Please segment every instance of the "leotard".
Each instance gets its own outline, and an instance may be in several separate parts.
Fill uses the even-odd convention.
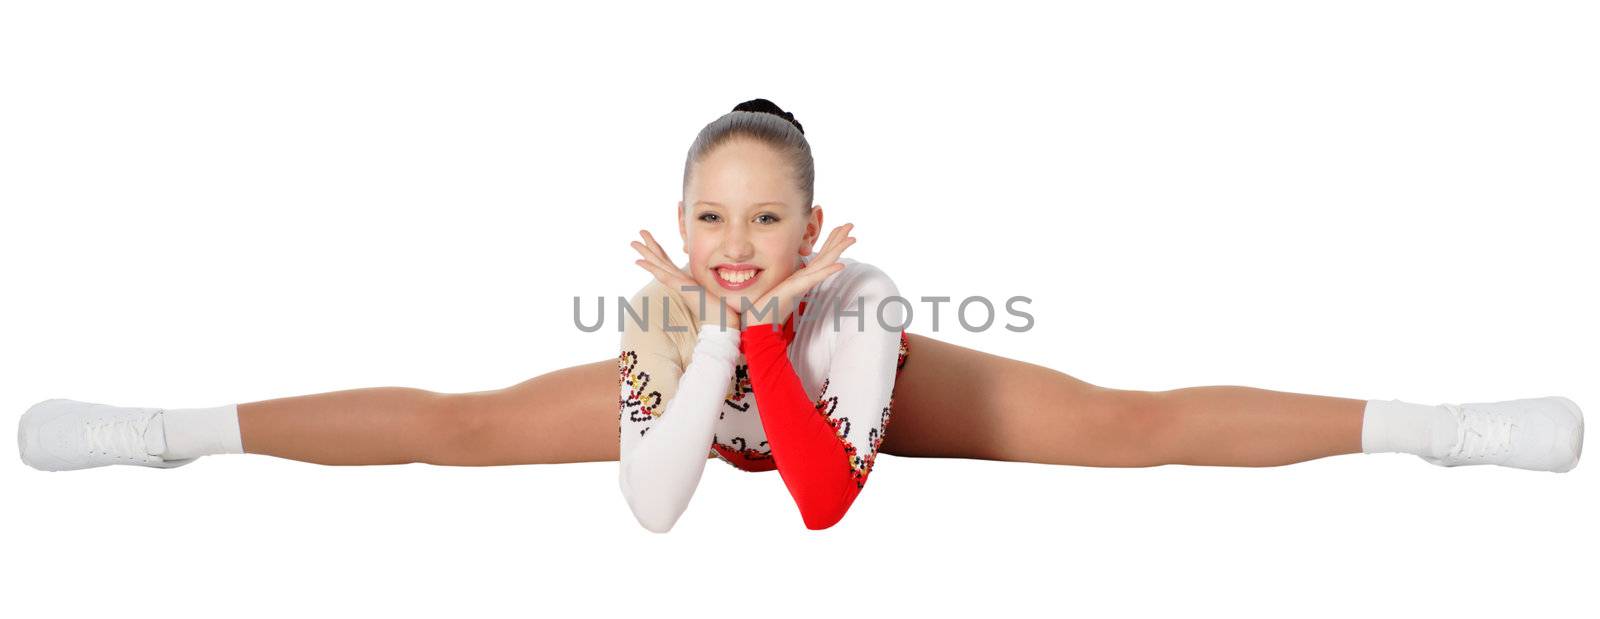
[[[891,413],[894,382],[907,357],[909,341],[902,328],[905,305],[882,300],[899,295],[894,283],[880,268],[842,257],[845,268],[820,282],[783,325],[759,324],[737,330],[719,325],[714,304],[707,318],[696,322],[685,301],[699,303],[694,291],[675,295],[653,280],[632,297],[623,319],[619,364],[619,484],[630,507],[642,526],[661,533],[671,529],[688,505],[709,457],[716,457],[743,471],[778,471],[809,529],[826,529],[840,520],[863,488],[885,435]]]

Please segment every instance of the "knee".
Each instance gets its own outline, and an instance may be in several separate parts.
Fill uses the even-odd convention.
[[[1171,429],[1177,425],[1171,407],[1167,406],[1159,392],[1133,390],[1101,389],[1096,399],[1103,439],[1115,448],[1107,451],[1113,460],[1109,466],[1144,467],[1169,463],[1169,449],[1167,445],[1172,435]]]
[[[422,409],[425,446],[417,461],[433,464],[470,464],[473,456],[487,439],[488,425],[486,415],[482,414],[483,407],[488,404],[480,393],[439,393],[429,392],[427,403]]]

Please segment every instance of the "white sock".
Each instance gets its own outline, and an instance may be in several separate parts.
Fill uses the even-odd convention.
[[[1398,452],[1414,454],[1425,457],[1440,457],[1455,445],[1457,424],[1454,416],[1442,406],[1407,403],[1399,400],[1367,400],[1364,412],[1362,430],[1362,452],[1367,453]]]
[[[214,454],[243,454],[236,404],[230,404],[213,408],[167,409],[160,416],[165,439],[165,451],[160,454],[165,460],[175,460]]]

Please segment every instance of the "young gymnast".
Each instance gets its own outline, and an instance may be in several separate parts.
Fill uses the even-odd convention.
[[[254,453],[330,465],[424,463],[474,466],[619,460],[622,492],[641,523],[651,530],[668,530],[686,505],[709,457],[749,470],[778,470],[809,528],[835,524],[863,486],[876,453],[1118,467],[1162,465],[1276,466],[1347,453],[1407,452],[1440,466],[1488,464],[1561,473],[1576,467],[1582,448],[1582,414],[1570,399],[1551,397],[1480,403],[1425,405],[1394,400],[1341,398],[1234,386],[1189,387],[1158,392],[1097,387],[1055,370],[884,327],[900,322],[891,310],[875,321],[872,300],[895,294],[892,281],[878,269],[838,255],[853,241],[842,226],[813,254],[822,229],[822,207],[813,204],[813,160],[800,123],[768,101],[745,102],[704,129],[688,154],[678,220],[689,267],[678,270],[648,232],[636,247],[654,278],[629,304],[638,310],[651,298],[664,311],[653,321],[625,321],[621,355],[549,373],[503,389],[451,395],[404,387],[366,388],[196,409],[121,407],[54,398],[32,406],[18,422],[22,461],[40,470],[74,470],[120,463],[170,469],[209,454]],[[841,330],[811,301],[866,299],[863,331],[847,316]]]

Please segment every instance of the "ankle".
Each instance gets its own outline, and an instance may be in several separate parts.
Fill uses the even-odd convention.
[[[1427,458],[1442,456],[1455,446],[1457,418],[1443,406],[1410,403],[1397,400],[1368,400],[1363,414],[1362,437],[1362,452],[1368,453],[1400,452],[1414,454]]]
[[[236,405],[230,404],[211,408],[166,409],[161,414],[166,446],[160,457],[167,460],[176,460],[215,454],[243,453]]]

